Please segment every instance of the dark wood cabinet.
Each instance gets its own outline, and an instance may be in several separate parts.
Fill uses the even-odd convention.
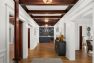
[[[60,56],[65,56],[66,54],[66,42],[65,41],[59,42],[61,41],[55,41],[55,49],[56,53]]]

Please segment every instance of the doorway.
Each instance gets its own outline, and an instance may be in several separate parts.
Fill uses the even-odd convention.
[[[79,47],[81,48],[78,49],[82,50],[82,39],[83,41],[82,36],[82,26],[80,26],[79,29],[79,42],[80,40],[79,45],[80,43]]]
[[[10,16],[9,19],[9,42],[10,40],[9,45],[9,55],[10,63],[13,63],[13,60],[15,60],[15,56],[16,52],[15,47],[15,39],[14,41],[15,37],[15,33],[14,35],[15,30],[14,25],[15,25],[14,21],[14,17],[12,16]],[[23,46],[22,35],[23,37],[22,28],[22,23],[24,22],[20,21],[19,22],[19,29],[18,27],[19,31],[19,44],[16,45],[18,45],[19,59],[20,61],[22,58],[23,52],[23,48],[22,44]]]
[[[28,28],[28,49],[30,49],[30,28]]]
[[[14,30],[15,32],[14,27],[14,18],[15,17],[11,16],[9,18],[9,55],[10,63],[13,63],[14,55],[15,54],[14,51]]]
[[[88,40],[87,35],[87,26],[86,25],[80,26],[79,27],[79,51],[77,51],[77,58],[84,58],[85,63],[86,61],[91,63],[92,63],[92,53],[86,52],[88,51],[88,47],[87,40]],[[91,40],[90,39],[90,41],[91,41]],[[89,43],[90,43],[90,42],[89,41]],[[89,44],[89,46],[90,46],[90,45]],[[80,56],[82,57],[79,57]],[[89,61],[87,61],[87,60],[88,60]]]

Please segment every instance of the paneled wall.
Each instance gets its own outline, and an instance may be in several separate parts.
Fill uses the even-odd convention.
[[[6,58],[6,50],[0,50],[0,63],[6,63],[6,60],[5,62]]]
[[[9,26],[10,26],[9,29],[9,38],[10,44],[13,44],[14,42],[14,25],[10,23]]]

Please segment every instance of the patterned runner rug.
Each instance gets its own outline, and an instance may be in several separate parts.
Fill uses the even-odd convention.
[[[63,61],[59,58],[33,58],[31,63],[63,63]]]

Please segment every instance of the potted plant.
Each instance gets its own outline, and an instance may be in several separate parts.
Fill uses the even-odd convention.
[[[64,35],[61,35],[60,38],[60,42],[63,42],[64,40]]]

